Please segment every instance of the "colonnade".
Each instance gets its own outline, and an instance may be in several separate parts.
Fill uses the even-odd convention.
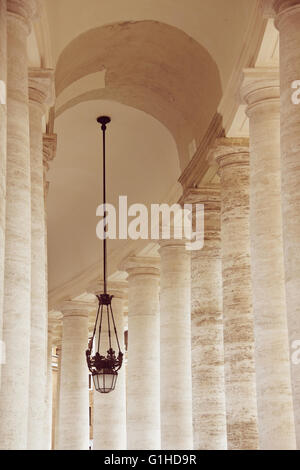
[[[119,374],[116,391],[105,397],[94,392],[94,449],[294,449],[300,446],[300,367],[292,358],[295,342],[300,341],[300,252],[299,248],[300,218],[299,204],[300,172],[299,160],[300,138],[299,108],[291,101],[292,83],[299,78],[300,52],[300,0],[274,0],[274,17],[280,36],[280,70],[260,67],[243,71],[241,94],[250,123],[249,139],[217,137],[209,150],[213,162],[218,165],[220,184],[184,188],[181,203],[202,203],[205,211],[203,250],[188,252],[181,240],[160,241],[159,255],[152,257],[129,256],[119,268],[128,274],[127,285],[112,285],[113,305],[118,331],[124,331],[124,297],[128,291],[128,361]],[[5,345],[5,362],[1,365],[0,416],[0,449],[47,449],[51,447],[52,405],[52,346],[56,346],[47,318],[47,270],[45,196],[47,189],[45,170],[56,142],[54,136],[43,137],[42,116],[53,99],[53,71],[41,68],[27,70],[26,42],[37,5],[35,0],[0,0],[0,77],[7,85],[7,104],[0,107],[0,338]],[[61,305],[63,331],[58,370],[59,375],[55,430],[52,446],[59,449],[89,449],[89,391],[85,352],[89,337],[89,314],[96,306],[69,299]]]

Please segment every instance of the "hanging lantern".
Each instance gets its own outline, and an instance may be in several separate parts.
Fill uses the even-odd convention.
[[[104,294],[97,295],[98,301],[98,309],[92,338],[89,344],[89,347],[86,353],[87,362],[89,370],[92,374],[95,390],[101,393],[109,393],[115,389],[119,369],[121,368],[123,360],[123,354],[121,351],[116,327],[112,307],[112,302],[113,296],[107,293],[107,256],[106,233],[104,227],[103,242],[103,248]],[[103,202],[105,210],[106,198],[106,157],[105,138],[106,126],[112,120],[106,116],[101,116],[96,121],[101,124],[101,128],[103,133]],[[107,338],[108,350],[101,353],[101,347],[105,350],[101,342],[101,332],[103,335],[103,330],[104,320],[107,325]],[[118,350],[118,356],[112,346],[112,335],[111,328],[113,328],[113,333]],[[96,343],[94,350],[94,342]],[[91,354],[95,351],[95,355]]]

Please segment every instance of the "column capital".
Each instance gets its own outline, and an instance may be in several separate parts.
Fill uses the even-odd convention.
[[[274,18],[279,14],[284,13],[289,10],[296,8],[300,5],[300,0],[263,0],[262,6],[263,16],[267,18]]]
[[[143,275],[147,274],[157,276],[159,276],[160,268],[160,259],[155,257],[144,257],[130,256],[121,262],[120,269],[123,271],[127,272],[129,276],[134,275]]]
[[[220,193],[220,187],[216,185],[205,185],[198,188],[187,188],[184,193],[180,200],[180,204],[205,204],[205,208],[212,209],[220,209],[220,202],[221,198]]]
[[[38,17],[39,9],[39,5],[36,0],[7,0],[7,13],[13,15],[19,19],[24,22],[24,23],[28,29],[28,34],[30,33],[31,27],[31,22],[33,19]]]
[[[249,116],[252,110],[258,106],[265,106],[269,104],[280,106],[280,88],[279,69],[274,67],[260,67],[258,68],[249,68],[244,70],[243,75],[243,80],[241,88],[241,97],[244,103],[248,105],[247,110],[247,115]]]
[[[264,0],[263,9],[264,16],[271,18],[275,18],[275,25],[278,30],[280,30],[283,23],[286,18],[292,16],[296,13],[300,14],[300,0]]]
[[[186,243],[189,241],[184,238],[180,239],[176,239],[172,238],[173,239],[167,239],[163,240],[163,239],[159,241],[160,248],[159,250],[159,254],[165,248],[179,249],[182,251],[187,253],[187,255],[190,255],[190,251],[186,250]]]
[[[127,281],[109,281],[107,285],[108,292],[116,298],[122,299],[126,296],[126,292],[128,287],[128,285]],[[89,284],[86,289],[89,294],[99,295],[103,293],[103,281],[99,279],[96,279],[90,283]]]
[[[95,304],[93,303],[88,302],[76,301],[70,300],[72,301],[66,301],[61,305],[61,309],[60,309],[63,315],[63,318],[76,316],[79,317],[88,317],[89,313],[95,310]]]
[[[287,10],[298,8],[300,7],[300,0],[268,0],[270,6],[273,10],[274,14],[278,14],[277,15],[282,13],[287,12]]]
[[[54,70],[35,67],[31,67],[28,71],[29,85],[29,99],[31,103],[37,104],[41,106],[46,105],[50,106],[54,104],[55,95],[54,86]]]
[[[220,138],[215,141],[215,143],[210,152],[212,157],[218,164],[220,169],[221,169],[227,166],[249,166],[249,138]]]

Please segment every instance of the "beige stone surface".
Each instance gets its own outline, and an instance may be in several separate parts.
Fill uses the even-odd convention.
[[[66,302],[62,307],[63,319],[62,355],[61,364],[59,411],[58,450],[88,450],[89,446],[89,400],[88,377],[88,370],[86,362],[86,353],[88,342],[88,317],[89,307],[82,302]]]
[[[44,422],[45,418],[45,398],[47,383],[47,331],[48,325],[47,310],[48,306],[47,297],[47,276],[46,272],[47,262],[45,202],[44,191],[43,146],[43,132],[42,121],[45,110],[44,106],[51,98],[51,91],[53,87],[53,72],[45,69],[29,69],[29,113],[31,188],[31,322],[30,355],[29,402],[28,427],[28,449],[36,450],[49,448],[45,432]]]
[[[250,258],[249,207],[249,175],[250,177],[248,139],[218,139],[214,152],[220,168],[221,188],[221,223],[222,253],[224,337],[226,406],[228,450],[237,449],[241,450],[258,448],[258,436],[254,350],[254,331],[252,301]]]
[[[52,445],[53,449],[58,450],[59,446],[59,412],[60,394],[61,372],[61,368],[62,350],[60,344],[56,349],[57,357],[58,355],[57,362],[57,370],[54,384],[53,393],[53,410],[52,433]]]
[[[128,272],[128,354],[127,377],[127,446],[129,450],[149,450],[160,449],[161,445],[160,428],[160,346],[159,293],[159,260],[150,258],[130,257],[123,264],[122,269]]]
[[[46,379],[45,396],[44,417],[43,421],[44,437],[44,448],[47,450],[52,450],[52,437],[53,415],[53,382],[52,359],[53,337],[51,328],[48,329],[47,348],[47,358]]]
[[[28,78],[26,40],[29,30],[29,21],[34,12],[35,2],[31,0],[8,0],[7,5],[8,10],[7,27],[7,131],[7,185],[6,208],[5,261],[3,336],[6,346],[6,363],[2,368],[2,382],[0,400],[0,449],[25,449],[27,445],[27,425],[29,390],[30,325],[31,263],[30,165],[29,123],[28,112]]]
[[[7,107],[5,102],[0,105],[0,342],[2,339],[3,305],[4,273],[4,260],[5,252],[4,254],[5,242],[5,211],[6,189],[6,115]],[[0,62],[1,66],[0,71],[0,80],[5,83],[6,88],[7,74],[7,25],[6,0],[0,0]],[[0,388],[1,386],[1,366],[2,360],[0,366]]]
[[[185,240],[167,240],[160,242],[161,273],[160,278],[160,379],[161,431],[161,448],[165,450],[193,450],[192,396],[191,353],[191,254],[185,249]]]
[[[125,368],[124,328],[124,285],[118,285],[110,283],[108,289],[109,293],[114,296],[112,303],[112,307],[121,349],[124,355],[124,361],[122,367],[119,371],[116,386],[114,391],[108,394],[101,394],[94,390],[93,394],[94,400],[93,439],[93,450],[126,450],[127,446],[126,437],[126,391]],[[106,318],[104,317],[103,327],[101,334],[101,343],[103,347],[100,352],[108,350],[108,341],[106,341],[107,328],[106,325]],[[112,346],[118,355],[118,351],[113,331],[112,332]]]
[[[247,112],[250,122],[250,214],[251,260],[255,333],[255,352],[259,434],[260,448],[266,450],[296,449],[290,369],[286,307],[282,233],[281,190],[280,149],[280,95],[278,70],[261,69],[259,70],[246,70],[242,89],[242,93],[247,104]]]
[[[204,228],[204,245],[202,250],[193,251],[191,255],[191,290],[192,312],[192,359],[193,395],[194,448],[198,450],[227,450],[224,368],[223,321],[222,277],[220,220],[221,214],[220,188],[213,186],[203,186],[199,188],[187,190],[183,197],[185,203],[204,204]]]
[[[300,168],[299,164],[300,144],[300,124],[299,105],[295,105],[291,100],[293,90],[291,86],[294,81],[299,79],[300,49],[300,0],[277,0],[274,4],[277,15],[276,23],[280,36],[280,83],[281,105],[281,155],[282,189],[283,227],[284,253],[287,309],[291,357],[295,351],[292,346],[294,341],[300,341],[300,252],[299,248],[300,226]],[[297,444],[297,448],[300,449],[300,366],[291,362],[291,370]]]

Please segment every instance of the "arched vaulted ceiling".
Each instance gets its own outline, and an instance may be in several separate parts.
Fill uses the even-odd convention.
[[[141,21],[113,24],[94,29],[82,34],[71,42],[59,57],[56,70],[56,91],[58,97],[66,87],[88,75],[105,70],[105,87],[88,91],[68,102],[58,111],[58,115],[67,108],[81,101],[103,98],[114,100],[141,110],[153,116],[169,129],[177,143],[182,171],[189,160],[189,146],[194,139],[198,145],[216,111],[222,95],[218,68],[208,53],[200,44],[180,30],[168,25],[152,21]]]
[[[131,202],[161,202],[174,186],[181,172],[186,166],[203,137],[218,107],[236,64],[245,46],[244,37],[251,17],[257,6],[257,0],[106,0],[45,0],[53,59],[56,69],[56,82],[55,131],[58,135],[57,156],[51,167],[50,177],[51,183],[48,201],[49,247],[49,283],[50,291],[71,282],[99,260],[99,244],[95,232],[96,222],[95,211],[98,203],[99,159],[98,135],[95,120],[98,114],[106,113],[112,115],[112,145],[110,159],[110,200],[116,203],[118,194],[128,194]],[[126,250],[125,245],[116,241],[110,244],[111,257],[114,253],[112,269],[116,269]]]

